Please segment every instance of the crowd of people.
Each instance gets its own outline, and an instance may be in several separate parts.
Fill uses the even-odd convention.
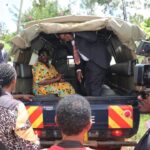
[[[26,109],[24,105],[21,101],[14,99],[11,93],[14,89],[16,85],[17,74],[13,66],[8,64],[4,63],[0,65],[0,120],[1,124],[0,125],[0,148],[4,150],[6,149],[9,150],[25,149],[26,150],[36,150],[40,149],[39,139],[35,134],[28,119],[28,114]],[[53,150],[69,148],[74,149],[79,148],[85,150],[91,148],[85,148],[83,145],[84,140],[84,136],[88,131],[91,127],[91,110],[89,102],[83,97],[79,95],[73,94],[75,95],[70,95],[63,98],[58,104],[56,111],[56,115],[55,119],[56,123],[60,128],[62,132],[62,141],[56,146],[52,146],[49,150]]]

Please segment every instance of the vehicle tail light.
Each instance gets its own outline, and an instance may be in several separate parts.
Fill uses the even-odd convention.
[[[40,130],[34,130],[34,132],[38,137],[42,137],[45,133],[44,131]]]
[[[122,137],[123,135],[123,131],[119,130],[113,130],[112,132],[112,136],[118,137]]]

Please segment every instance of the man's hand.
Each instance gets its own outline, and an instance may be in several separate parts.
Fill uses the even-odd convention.
[[[80,83],[82,82],[83,76],[82,71],[81,70],[77,70],[77,78]]]
[[[140,101],[139,104],[139,108],[141,112],[146,113],[150,112],[150,95],[147,95],[149,96],[145,99],[144,99],[140,96],[138,96],[138,100]]]

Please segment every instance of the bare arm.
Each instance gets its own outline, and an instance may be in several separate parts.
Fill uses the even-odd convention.
[[[13,95],[14,99],[20,99],[27,100],[31,101],[34,96],[29,94],[15,94],[17,95]]]

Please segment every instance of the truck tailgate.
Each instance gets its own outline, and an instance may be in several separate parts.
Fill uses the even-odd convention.
[[[137,98],[133,96],[117,96],[113,97],[86,97],[89,101],[91,106],[92,112],[92,118],[93,124],[91,129],[86,136],[90,139],[93,140],[117,139],[121,139],[128,138],[132,136],[137,133],[139,122],[139,114]],[[37,131],[38,131],[40,137],[43,138],[56,140],[61,138],[61,134],[59,129],[55,123],[54,119],[56,106],[60,98],[49,98],[48,96],[44,97],[44,95],[41,99],[41,97],[35,97],[32,102],[30,102],[24,101],[25,104],[29,114],[29,118],[33,128]]]

